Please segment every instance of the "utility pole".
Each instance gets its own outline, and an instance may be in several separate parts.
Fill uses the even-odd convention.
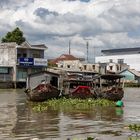
[[[93,51],[94,56],[93,61],[95,64],[95,46],[93,46],[93,49],[94,53]]]
[[[69,40],[69,56],[71,53],[71,40]]]
[[[86,40],[86,45],[87,53],[87,57],[86,60],[88,64],[89,61],[89,40],[93,40],[91,39],[83,39]]]
[[[89,45],[88,40],[86,44],[87,50],[87,64],[88,62],[88,53]]]

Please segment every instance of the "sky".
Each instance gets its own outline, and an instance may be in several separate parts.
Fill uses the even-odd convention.
[[[140,47],[140,0],[21,0],[0,0],[0,38],[4,36],[8,31],[12,31],[14,28],[18,27],[22,30],[27,41],[31,44],[45,44],[48,48],[45,54],[45,58],[54,58],[59,56],[62,54],[68,54],[69,50],[69,43],[70,41],[71,54],[77,57],[87,58],[87,49],[86,44],[89,43],[88,52],[88,59],[93,62],[94,58],[94,55],[97,56],[101,55],[101,50],[110,49],[121,48],[136,47]]]

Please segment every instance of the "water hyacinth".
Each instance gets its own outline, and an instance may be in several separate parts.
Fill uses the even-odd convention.
[[[131,124],[128,126],[131,131],[136,131],[134,132],[140,131],[140,125],[136,124]]]
[[[39,112],[41,112],[47,110],[49,108],[55,109],[56,110],[61,108],[62,109],[88,109],[92,108],[96,106],[106,107],[109,106],[114,106],[115,108],[115,102],[110,101],[105,99],[96,99],[98,100],[90,99],[84,99],[86,100],[80,99],[74,99],[68,98],[70,99],[65,98],[62,98],[58,99],[54,99],[39,103],[34,103],[33,106],[33,110]]]

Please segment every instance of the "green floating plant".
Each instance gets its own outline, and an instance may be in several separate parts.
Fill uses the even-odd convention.
[[[89,109],[96,106],[103,106],[101,107],[114,106],[115,108],[115,102],[104,99],[96,99],[98,100],[92,99],[84,99],[86,100],[80,99],[74,99],[68,98],[70,99],[64,98],[60,98],[62,99],[54,99],[39,103],[33,103],[32,106],[33,110],[37,112],[41,112],[47,110],[48,108],[57,109],[67,109],[65,108],[74,109],[72,108],[77,109]]]
[[[134,132],[140,131],[140,124],[131,124],[128,126],[131,131],[136,131]]]
[[[96,138],[90,137],[89,137],[85,140],[94,140]]]

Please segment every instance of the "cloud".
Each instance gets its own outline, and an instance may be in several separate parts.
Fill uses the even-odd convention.
[[[29,42],[33,44],[42,43],[47,44],[48,48],[46,55],[48,57],[56,57],[64,53],[68,53],[68,43],[70,39],[71,41],[72,53],[77,56],[81,56],[86,57],[86,42],[85,37],[89,42],[89,53],[91,60],[93,57],[93,47],[97,48],[96,49],[96,55],[100,54],[101,49],[117,48],[126,47],[135,47],[139,45],[140,41],[140,9],[139,11],[140,4],[140,0],[112,0],[114,1],[106,0],[44,0],[26,0],[22,1],[12,0],[0,0],[0,8],[0,35],[1,37],[5,35],[7,31],[13,30],[17,26],[21,28],[25,36]]]

